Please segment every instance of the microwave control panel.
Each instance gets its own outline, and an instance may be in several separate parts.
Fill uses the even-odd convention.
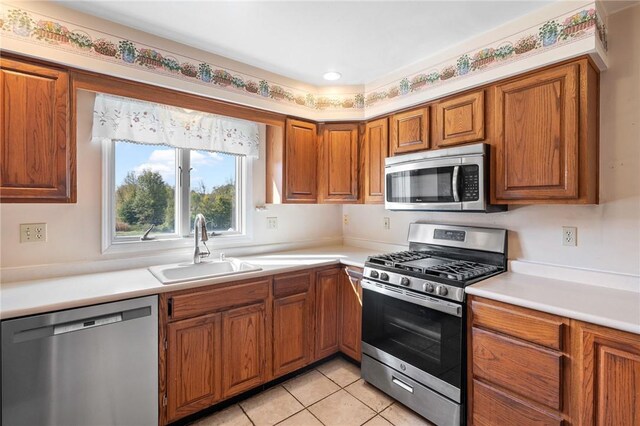
[[[466,165],[462,166],[463,186],[462,201],[477,201],[479,198],[480,183],[479,180],[479,167],[476,165]]]

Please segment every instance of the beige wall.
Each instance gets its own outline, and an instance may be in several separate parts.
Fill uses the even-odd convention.
[[[600,206],[531,206],[513,207],[507,212],[484,215],[478,214],[463,214],[388,212],[381,206],[345,206],[342,213],[350,215],[349,225],[342,227],[345,241],[362,239],[404,244],[409,223],[416,220],[504,227],[510,230],[509,245],[510,258],[535,262],[622,273],[640,275],[640,53],[640,5],[617,13],[609,18],[610,38],[609,48],[610,69],[601,74],[600,196]],[[561,226],[578,226],[578,247],[564,247],[561,243]],[[387,231],[382,228],[385,215],[391,219],[391,230]]]
[[[131,258],[131,254],[106,256],[101,254],[101,228],[102,160],[100,144],[90,141],[94,95],[81,90],[78,99],[78,204],[0,204],[0,219],[1,267],[6,268],[22,266],[98,260],[122,257]],[[253,179],[253,202],[249,205],[253,215],[253,241],[246,245],[251,246],[280,243],[306,243],[315,244],[332,239],[341,239],[340,206],[324,205],[296,206],[291,205],[269,206],[266,212],[253,212],[253,206],[265,203],[265,151],[262,143],[260,160],[254,162]],[[47,222],[48,226],[48,238],[46,243],[19,243],[19,223]],[[266,216],[278,216],[278,230],[266,230]],[[213,248],[219,248],[219,243],[214,240]],[[191,250],[182,250],[187,255]]]

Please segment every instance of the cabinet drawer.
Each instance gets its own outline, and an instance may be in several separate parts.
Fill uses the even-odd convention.
[[[172,296],[173,302],[173,308],[171,319],[180,319],[203,314],[235,306],[239,306],[266,299],[269,293],[270,279],[251,282],[218,289],[197,292]]]
[[[535,401],[557,410],[561,410],[561,392],[562,354],[530,345],[516,340],[479,329],[472,328],[472,339],[473,375],[486,381],[491,382],[531,400]]]
[[[563,424],[562,419],[552,414],[531,407],[505,393],[483,383],[478,381],[474,380],[473,387],[473,425],[478,426],[511,425],[527,426],[531,425],[542,426],[559,426]]]
[[[274,278],[274,297],[278,298],[296,294],[308,292],[311,284],[311,274],[307,272],[278,276]]]
[[[486,302],[474,299],[471,305],[474,325],[504,333],[521,339],[557,350],[562,350],[562,344],[564,324],[562,318],[543,313],[490,301]]]

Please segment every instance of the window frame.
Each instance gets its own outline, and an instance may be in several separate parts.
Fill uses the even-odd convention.
[[[102,177],[102,243],[101,250],[103,254],[121,252],[132,252],[166,250],[188,247],[193,245],[193,231],[190,226],[190,149],[174,148],[176,153],[176,175],[174,233],[156,236],[151,240],[142,241],[139,236],[133,237],[117,237],[115,227],[117,218],[115,196],[115,148],[116,140],[105,140],[102,144],[103,172]],[[252,199],[251,186],[252,179],[253,159],[249,157],[236,156],[236,186],[237,190],[235,220],[238,225],[238,231],[215,231],[215,236],[209,240],[209,245],[214,249],[238,243],[252,241],[252,226],[251,213],[249,206]]]

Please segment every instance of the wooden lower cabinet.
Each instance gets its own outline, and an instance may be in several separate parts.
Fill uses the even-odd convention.
[[[520,425],[558,426],[562,424],[562,419],[556,415],[533,406],[507,393],[480,381],[474,380],[472,396],[475,408],[469,423],[477,426]]]
[[[170,323],[167,328],[167,421],[173,421],[212,405],[222,397],[221,390],[221,367],[222,363],[221,348],[221,314],[212,314]]]
[[[274,278],[273,322],[273,376],[277,377],[299,369],[310,363],[313,357],[313,305],[312,274],[308,272],[302,272]]]
[[[579,401],[577,424],[585,425],[640,426],[640,336],[576,321],[574,325],[574,340],[576,349],[577,377]]]
[[[574,320],[473,296],[469,300],[468,421],[472,425],[591,425],[640,426],[640,336]],[[526,329],[527,324],[540,333],[534,333]]]
[[[223,358],[222,362],[223,366],[222,382],[223,396],[226,398],[250,389],[263,383],[265,378],[265,334],[266,330],[265,303],[261,303],[224,312],[222,316],[222,327],[223,333],[222,348]]]
[[[317,272],[315,285],[316,315],[315,340],[315,359],[321,359],[339,351],[339,285],[341,269],[339,267],[327,270]]]
[[[315,361],[341,351],[355,360],[360,360],[361,320],[361,290],[357,275],[363,271],[354,267],[343,268],[333,266],[323,269],[310,269],[247,281],[225,286],[213,286],[160,295],[159,335],[160,339],[159,371],[160,425],[179,420],[229,398],[255,388],[273,379],[303,368]],[[357,277],[349,280],[347,272]]]
[[[355,360],[361,361],[361,345],[362,301],[362,288],[360,282],[362,275],[362,268],[347,267],[342,270],[339,283],[340,289],[339,293],[340,303],[339,311],[340,315],[339,324],[340,328],[339,339],[339,350],[343,353]]]
[[[572,371],[569,334],[570,321],[564,318],[482,298],[469,297],[469,370],[468,377],[469,415],[470,423],[479,425],[500,424],[539,425],[565,424],[571,417],[571,375]]]

